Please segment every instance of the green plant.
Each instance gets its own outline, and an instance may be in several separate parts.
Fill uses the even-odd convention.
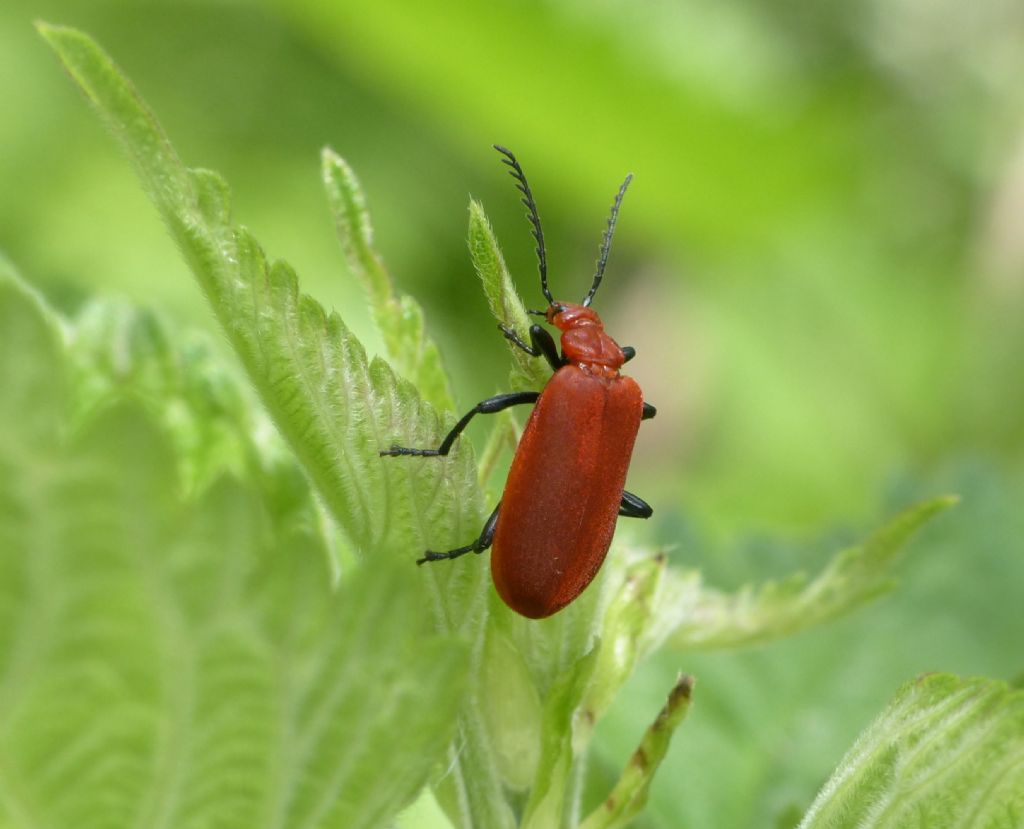
[[[550,621],[530,622],[513,615],[492,595],[484,557],[449,567],[411,567],[423,547],[471,536],[483,518],[480,480],[509,436],[508,420],[495,427],[479,466],[467,441],[445,463],[382,464],[376,451],[391,442],[428,446],[452,421],[452,394],[416,302],[398,295],[374,247],[364,196],[351,169],[329,149],[323,155],[324,178],[344,250],[365,288],[388,358],[369,358],[340,318],[303,293],[287,264],[268,261],[255,239],[231,220],[227,188],[214,173],[186,168],[132,86],[93,42],[76,31],[42,25],[40,30],[127,150],[230,341],[256,394],[202,342],[185,341],[151,314],[111,304],[92,304],[74,321],[61,320],[7,267],[0,278],[0,370],[6,390],[0,405],[0,826],[380,826],[431,819],[462,827],[621,827],[638,814],[673,733],[688,710],[694,682],[681,676],[612,789],[584,815],[587,746],[593,729],[639,661],[658,648],[727,647],[789,635],[854,609],[892,586],[891,565],[911,534],[953,499],[934,498],[899,515],[862,545],[840,553],[815,579],[796,577],[727,595],[704,586],[698,573],[670,569],[663,554],[619,546],[596,587]],[[855,747],[808,814],[804,826],[914,826],[904,815],[941,815],[919,825],[1013,825],[1021,813],[1024,698],[995,682],[936,677],[910,684]],[[483,210],[470,207],[470,250],[497,320],[522,330],[526,318]],[[539,366],[516,353],[513,387],[537,387]],[[413,813],[399,814],[428,783]]]

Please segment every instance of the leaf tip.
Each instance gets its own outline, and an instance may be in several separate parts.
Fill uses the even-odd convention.
[[[353,175],[352,169],[340,154],[339,154],[330,147],[325,145],[321,151],[321,163],[325,174],[337,170],[347,179]]]
[[[339,232],[345,235],[358,235],[366,246],[372,244],[372,228],[369,217],[366,198],[355,171],[343,157],[327,145],[321,150],[321,166],[323,178],[334,213]]]
[[[37,19],[32,22],[36,30],[52,47],[56,49],[60,41],[75,39],[80,40],[87,39],[86,35],[77,29],[59,24],[53,24],[41,19]]]
[[[694,677],[688,674],[681,673],[678,678],[675,685],[669,695],[669,707],[675,708],[681,703],[687,702],[692,699],[692,693],[696,681]]]
[[[38,33],[47,43],[52,49],[57,50],[57,43],[62,27],[50,23],[41,19],[37,19],[33,21],[33,25]]]
[[[961,498],[953,493],[930,498],[908,507],[893,518],[883,527],[877,531],[867,543],[881,543],[881,546],[894,552],[899,548],[920,528],[935,516],[958,504]]]
[[[468,209],[470,217],[470,224],[471,228],[482,224],[489,227],[489,221],[484,210],[482,203],[475,198],[471,196],[469,202]]]
[[[915,527],[922,525],[935,516],[944,512],[960,503],[961,497],[957,494],[946,494],[933,497],[910,508],[902,515],[911,519]]]
[[[490,258],[500,255],[500,250],[492,227],[481,202],[471,196],[468,210],[469,214],[468,235],[470,250],[479,274],[480,270],[478,259],[490,250]]]

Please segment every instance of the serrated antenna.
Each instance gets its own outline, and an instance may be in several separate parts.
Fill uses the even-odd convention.
[[[626,191],[633,177],[631,173],[626,176],[615,198],[603,237],[596,271],[592,285],[588,293],[583,300],[581,304],[585,307],[589,306],[602,280],[609,255],[611,243],[620,207]]]
[[[510,168],[510,175],[517,181],[517,188],[523,196],[521,200],[528,210],[527,216],[532,226],[532,233],[537,244],[536,251],[542,291],[550,305],[556,304],[547,285],[547,268],[545,242],[537,207],[525,175],[519,163],[513,153],[505,147],[495,144],[494,149],[504,156],[501,161]]]

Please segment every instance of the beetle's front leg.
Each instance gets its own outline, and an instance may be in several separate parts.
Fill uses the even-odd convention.
[[[527,345],[519,336],[516,331],[500,323],[499,328],[507,339],[522,350],[534,357],[543,355],[553,370],[556,371],[567,363],[559,354],[555,341],[549,332],[538,324],[531,325],[530,330],[531,345]]]
[[[410,448],[393,445],[387,450],[380,451],[380,456],[410,456],[431,457],[448,455],[455,441],[475,415],[496,413],[515,405],[535,403],[541,393],[534,391],[497,395],[479,403],[458,421],[437,449],[424,449]]]

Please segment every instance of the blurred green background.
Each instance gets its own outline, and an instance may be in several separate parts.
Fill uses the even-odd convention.
[[[697,703],[654,790],[651,826],[785,826],[789,808],[803,808],[851,740],[903,680],[928,669],[1013,677],[1023,670],[1024,496],[1024,5],[1012,0],[868,0],[858,3],[571,0],[490,4],[440,0],[409,2],[7,2],[0,7],[0,250],[56,307],[71,313],[93,294],[119,295],[158,309],[181,326],[215,330],[214,320],[126,162],[30,25],[38,17],[93,34],[137,84],[189,164],[218,169],[233,187],[235,212],[270,252],[296,266],[306,290],[337,310],[373,351],[378,340],[339,252],[319,180],[319,148],[328,143],[353,164],[369,196],[379,245],[400,287],[424,303],[463,408],[505,387],[507,349],[488,314],[465,249],[468,197],[484,202],[527,303],[540,302],[528,225],[491,143],[511,146],[525,167],[542,212],[556,297],[576,300],[588,287],[607,210],[624,173],[634,172],[598,307],[613,335],[639,352],[630,368],[660,412],[639,439],[629,485],[655,506],[656,518],[636,536],[671,546],[680,566],[700,566],[722,587],[820,564],[829,553],[917,496],[955,490],[965,501],[916,543],[900,592],[855,618],[777,646],[722,656],[668,655],[643,671],[600,732],[600,754],[616,767],[658,705],[676,666],[698,675]]]

